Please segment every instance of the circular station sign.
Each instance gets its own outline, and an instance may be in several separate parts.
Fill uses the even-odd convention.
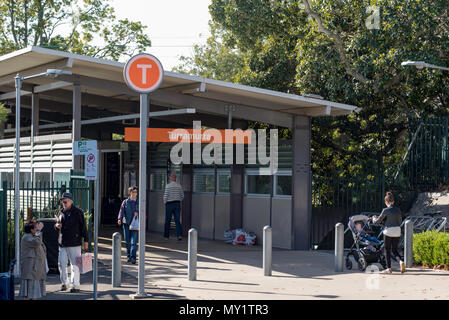
[[[145,94],[156,90],[162,82],[164,74],[164,71],[161,62],[153,55],[145,53],[134,55],[126,64],[123,71],[125,83],[133,90]]]

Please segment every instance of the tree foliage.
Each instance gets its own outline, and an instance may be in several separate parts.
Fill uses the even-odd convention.
[[[354,105],[362,108],[362,112],[344,117],[314,119],[312,129],[312,160],[314,172],[324,175],[338,172],[345,175],[367,175],[382,172],[392,176],[405,150],[408,118],[447,115],[449,99],[449,73],[430,69],[418,70],[412,67],[401,67],[401,62],[407,60],[422,60],[436,65],[449,66],[449,3],[444,0],[392,0],[388,1],[362,0],[299,0],[212,0],[210,11],[212,18],[211,25],[220,32],[220,42],[213,47],[203,47],[201,56],[197,54],[191,61],[194,65],[208,65],[208,52],[217,52],[220,46],[239,51],[245,64],[235,75],[228,78],[241,83],[296,94],[318,94],[328,100]],[[378,6],[380,23],[373,28],[373,12],[369,10],[370,6]]]
[[[134,22],[127,19],[117,19],[113,9],[110,5],[108,0],[0,0],[0,54],[5,54],[29,46],[38,46],[96,57],[117,60],[122,56],[130,56],[145,49],[151,45],[150,39],[145,33],[145,26],[138,22]]]
[[[219,30],[210,23],[210,27],[212,36],[208,38],[206,45],[199,45],[197,44],[193,46],[194,53],[193,57],[189,57],[181,56],[180,60],[181,64],[175,67],[172,71],[187,74],[192,74],[203,77],[226,81],[235,82],[237,81],[236,77],[245,66],[245,62],[244,55],[237,49],[223,44],[222,37]]]

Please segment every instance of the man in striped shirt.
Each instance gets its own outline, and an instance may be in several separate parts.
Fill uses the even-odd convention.
[[[173,172],[170,176],[170,182],[166,185],[163,199],[166,207],[166,215],[164,232],[164,236],[167,240],[169,237],[169,231],[172,214],[173,214],[176,226],[176,235],[178,240],[182,240],[182,229],[180,221],[181,202],[184,197],[184,193],[181,185],[176,182],[176,174]]]

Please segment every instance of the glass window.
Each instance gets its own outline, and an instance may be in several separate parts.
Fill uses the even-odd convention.
[[[292,176],[288,175],[277,175],[276,178],[275,194],[278,195],[291,195],[292,193]]]
[[[208,192],[213,193],[215,190],[215,178],[213,173],[194,173],[193,180],[193,191],[196,192]]]
[[[229,193],[230,191],[230,180],[231,178],[230,173],[218,173],[218,193]]]
[[[34,175],[34,180],[35,184],[49,185],[51,179],[50,178],[50,172],[35,172]]]
[[[165,173],[153,173],[151,174],[150,185],[150,190],[153,191],[164,191],[166,183],[167,178]]]
[[[267,175],[246,175],[247,187],[246,193],[249,194],[265,194],[269,195],[270,193],[271,178]]]
[[[53,179],[55,186],[59,186],[64,185],[68,186],[70,181],[70,173],[68,172],[54,172]]]
[[[1,180],[3,184],[3,181],[6,181],[7,185],[7,188],[11,188],[13,185],[14,176],[13,178],[13,172],[1,172]]]
[[[30,184],[31,186],[31,172],[21,172],[19,173],[20,177],[20,184],[18,185],[25,185]]]

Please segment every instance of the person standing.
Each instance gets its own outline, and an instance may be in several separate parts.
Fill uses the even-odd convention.
[[[118,224],[119,226],[123,225],[124,238],[126,243],[128,263],[129,262],[133,263],[131,264],[136,264],[137,244],[138,235],[138,231],[130,230],[130,225],[134,217],[138,217],[139,208],[138,191],[138,186],[128,187],[128,198],[123,201],[118,215]]]
[[[46,269],[46,248],[42,241],[42,236],[40,232],[43,228],[43,223],[32,220],[26,223],[24,227],[24,235],[21,241],[20,262],[21,278],[19,296],[23,297],[23,300],[32,300],[41,298],[46,295],[46,287],[45,283],[47,270]]]
[[[169,237],[169,231],[171,218],[173,214],[176,226],[176,235],[178,240],[182,240],[182,229],[180,221],[181,203],[184,197],[184,194],[182,186],[176,182],[176,174],[173,172],[170,176],[170,182],[166,185],[163,200],[166,207],[166,214],[164,232],[164,236],[167,240]]]
[[[60,230],[59,240],[58,238],[59,246],[59,263],[60,279],[62,284],[61,291],[66,291],[69,283],[67,277],[67,264],[70,260],[71,268],[70,292],[74,293],[79,292],[80,282],[80,273],[79,268],[76,264],[76,257],[81,255],[81,249],[82,239],[84,239],[84,250],[88,250],[88,234],[84,214],[82,210],[73,205],[73,197],[71,193],[64,193],[60,199],[63,208],[61,210],[58,215],[55,227]]]
[[[380,223],[384,222],[384,228],[383,232],[384,236],[384,246],[386,258],[386,263],[387,267],[382,273],[392,274],[391,263],[391,253],[393,253],[393,257],[399,262],[401,270],[401,274],[405,272],[405,264],[401,256],[398,251],[398,247],[399,241],[401,234],[401,228],[402,218],[400,209],[394,205],[394,198],[392,192],[387,192],[385,198],[385,205],[388,207],[384,209],[379,217],[375,216],[373,218],[374,223]]]

